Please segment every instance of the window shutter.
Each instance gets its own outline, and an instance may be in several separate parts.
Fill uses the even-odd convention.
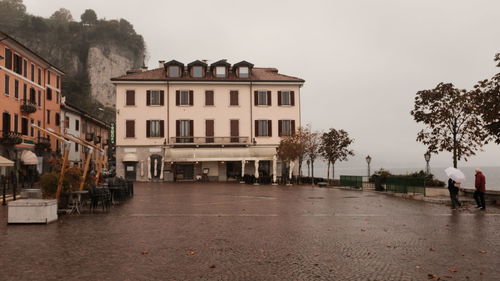
[[[164,128],[165,130],[164,125],[164,120],[160,120],[160,137],[162,137],[163,139],[164,135]]]
[[[268,120],[268,136],[270,136],[271,138],[272,134],[272,120]]]
[[[291,135],[294,136],[295,134],[295,120],[291,120]]]
[[[293,107],[295,104],[294,91],[291,91],[290,94],[290,102]]]
[[[147,90],[146,101],[146,105],[148,106],[150,105],[151,91],[149,90]]]
[[[207,137],[211,137],[214,136],[214,120],[206,120],[206,125],[205,125],[206,127],[205,134]]]
[[[193,106],[194,102],[193,99],[194,95],[192,90],[190,90],[189,93],[189,105]]]
[[[257,106],[258,104],[258,91],[254,91],[254,105]]]
[[[271,96],[271,91],[267,91],[267,105],[270,106],[272,105]]]
[[[150,136],[151,122],[152,121],[148,120],[146,122],[146,137],[149,138]]]
[[[190,123],[190,127],[189,130],[190,128],[189,136],[192,137],[193,137],[194,133],[194,121],[192,120],[188,121],[190,122],[189,125]]]
[[[133,120],[127,120],[126,123],[126,137],[131,137],[131,138],[135,137],[135,121]]]
[[[278,91],[278,98],[277,102],[278,106],[281,106],[282,105],[281,101],[282,95],[281,91]]]
[[[176,120],[176,136],[179,137],[180,135],[180,120]]]
[[[176,90],[176,106],[179,106],[180,104],[180,91],[178,90]]]
[[[239,120],[230,120],[230,136],[239,136]]]
[[[160,93],[160,105],[163,106],[164,104],[164,90],[161,90]]]
[[[281,137],[282,135],[282,120],[278,120],[278,136]],[[280,93],[279,91],[278,93]]]
[[[128,90],[126,93],[126,105],[135,105],[135,91],[132,90]]]
[[[259,135],[259,124],[258,120],[255,120],[255,136],[258,137]]]

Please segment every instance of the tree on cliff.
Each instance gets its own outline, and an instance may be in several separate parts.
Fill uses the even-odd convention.
[[[0,3],[0,25],[1,29],[6,32],[10,32],[20,25],[23,20],[26,10],[26,6],[24,5],[22,0],[2,0]]]
[[[330,165],[332,165],[332,179],[334,179],[335,173],[335,163],[347,160],[348,156],[354,156],[354,151],[349,149],[350,144],[355,140],[350,138],[348,133],[342,129],[338,130],[332,128],[327,132],[323,133],[321,137],[321,141],[320,152],[322,157],[328,162],[328,166],[327,179],[329,179]]]
[[[50,19],[60,23],[67,23],[73,21],[73,18],[71,13],[68,9],[62,8],[60,8],[60,9],[56,11],[51,15]]]
[[[87,25],[93,25],[97,23],[97,16],[94,10],[90,9],[86,9],[84,13],[80,16],[82,24]]]
[[[410,112],[417,123],[423,123],[426,127],[419,132],[417,136],[417,141],[421,142],[428,147],[428,151],[432,153],[437,153],[443,151],[453,152],[453,167],[457,167],[458,160],[464,159],[466,161],[469,156],[475,155],[476,151],[480,150],[482,146],[488,142],[488,136],[481,118],[476,114],[477,110],[477,103],[474,102],[473,95],[465,90],[455,88],[453,84],[439,83],[435,89],[418,91],[415,98],[414,109]]]
[[[475,100],[478,104],[478,113],[482,118],[485,123],[485,126],[489,133],[494,139],[495,143],[500,144],[500,73],[497,73],[495,76],[488,80],[479,81],[475,86],[473,92],[475,96]],[[500,53],[497,53],[494,60],[497,62],[497,67],[500,67]]]

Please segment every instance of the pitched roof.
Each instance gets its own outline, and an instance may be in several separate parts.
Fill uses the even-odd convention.
[[[239,78],[234,72],[230,72],[228,77],[222,78],[217,78],[211,73],[206,73],[205,77],[197,78],[184,74],[180,77],[167,77],[164,68],[159,68],[146,71],[133,73],[117,77],[111,79],[111,81],[234,81],[263,82],[296,82],[303,83],[306,81],[301,78],[280,74],[276,68],[265,68],[255,67],[251,69],[251,74],[249,78]]]
[[[187,65],[189,68],[193,66],[202,66],[207,67],[207,63],[204,62],[199,60],[194,61],[192,62]]]

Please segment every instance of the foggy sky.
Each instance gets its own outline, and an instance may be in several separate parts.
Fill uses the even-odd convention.
[[[246,1],[224,0],[176,1],[154,0],[133,1],[125,0],[23,0],[30,14],[48,16],[61,7],[69,9],[77,21],[86,8],[94,9],[99,17],[109,19],[125,18],[133,24],[137,32],[143,35],[148,49],[148,67],[156,68],[159,60],[175,59],[185,63],[200,59],[207,59],[212,62],[224,58],[231,63],[246,60],[262,67],[277,67],[281,73],[305,78],[306,82],[301,92],[303,124],[310,123],[314,129],[323,130],[332,127],[347,130],[355,140],[354,149],[357,155],[341,167],[357,167],[365,165],[364,158],[368,153],[373,157],[372,167],[423,167],[425,147],[414,140],[420,128],[409,115],[416,91],[433,88],[440,82],[450,82],[461,88],[471,89],[476,82],[500,72],[493,60],[494,54],[500,52],[500,1],[434,0],[406,1],[402,0],[328,1]],[[458,166],[500,166],[500,145],[484,146],[484,151],[466,162],[461,161]],[[431,160],[431,166],[450,166],[452,162],[450,153],[442,153]]]

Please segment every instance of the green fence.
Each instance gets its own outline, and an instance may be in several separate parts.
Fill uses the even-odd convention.
[[[405,193],[422,194],[425,196],[425,177],[417,177],[413,178],[405,177],[396,177],[387,177],[385,181],[386,190],[397,193]]]
[[[340,185],[342,186],[354,188],[361,189],[363,185],[363,177],[361,176],[349,176],[341,175],[340,178]]]

